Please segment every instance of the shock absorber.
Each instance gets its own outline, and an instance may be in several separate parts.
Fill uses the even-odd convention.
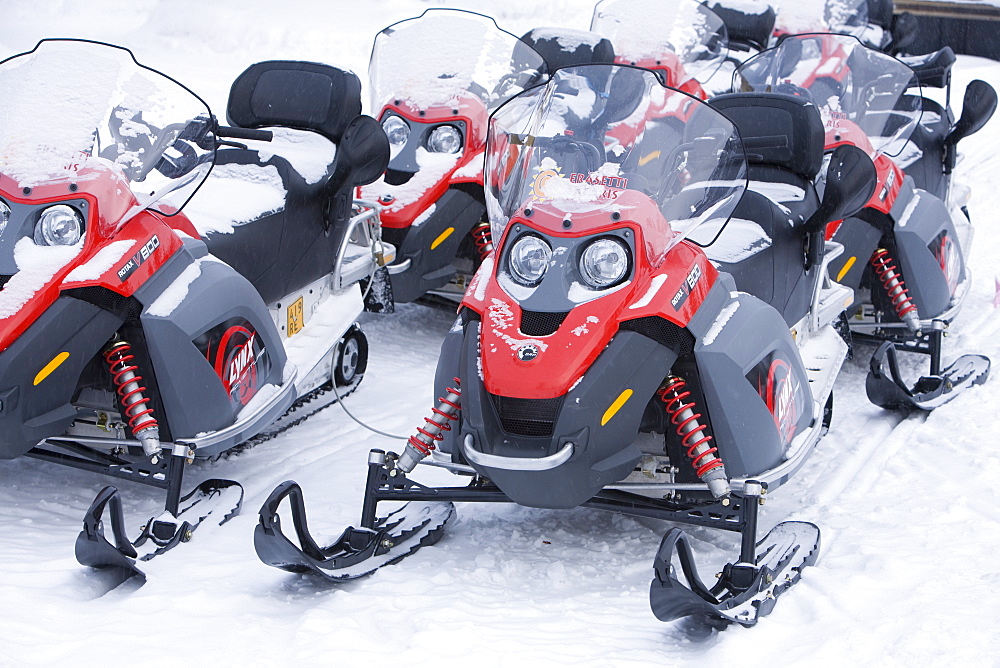
[[[134,356],[130,354],[131,346],[128,342],[116,338],[105,349],[103,353],[114,383],[124,415],[135,437],[139,440],[146,455],[154,464],[158,462],[162,451],[159,438],[158,424],[144,394],[147,388],[141,385],[142,377],[137,374],[138,367],[133,364]]]
[[[706,433],[707,427],[700,422],[701,414],[696,412],[696,403],[692,400],[690,391],[686,390],[686,383],[680,376],[672,375],[667,377],[657,394],[665,404],[665,410],[674,426],[698,477],[708,485],[709,489],[715,498],[721,498],[729,495],[731,490],[723,462],[717,454],[717,449],[709,444],[713,437]]]
[[[491,229],[489,223],[485,221],[481,221],[472,228],[470,233],[472,236],[481,260],[484,260],[493,250],[493,246]]]
[[[411,472],[418,462],[430,454],[438,442],[444,439],[443,432],[451,430],[451,422],[457,420],[460,407],[460,382],[459,378],[454,378],[456,387],[446,388],[446,393],[444,397],[438,399],[438,405],[432,409],[433,416],[424,418],[425,422],[424,426],[416,428],[416,433],[409,438],[406,447],[397,462],[396,467],[405,473]]]
[[[902,277],[897,270],[893,260],[885,248],[880,248],[873,253],[870,264],[874,270],[899,318],[903,321],[912,332],[920,333],[920,320],[917,308],[910,298]]]

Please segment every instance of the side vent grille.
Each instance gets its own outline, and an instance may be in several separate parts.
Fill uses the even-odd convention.
[[[693,351],[695,343],[695,338],[688,330],[662,318],[652,316],[620,322],[619,329],[626,331],[633,331],[649,338],[657,342],[678,354],[679,357],[689,356]]]
[[[503,428],[508,433],[524,436],[549,437],[553,434],[555,421],[562,401],[561,397],[550,399],[531,399],[513,398],[491,395]]]
[[[531,336],[547,336],[556,332],[569,313],[567,312],[537,312],[524,310],[521,317],[520,330],[524,335]]]

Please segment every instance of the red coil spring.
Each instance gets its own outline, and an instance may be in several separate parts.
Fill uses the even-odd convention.
[[[492,233],[488,222],[480,222],[469,232],[472,236],[481,260],[484,260],[493,250]]]
[[[702,415],[693,411],[697,405],[689,399],[691,392],[684,390],[686,383],[682,378],[673,377],[668,380],[667,385],[657,393],[661,400],[666,404],[665,409],[670,416],[670,421],[676,428],[676,432],[681,438],[682,445],[687,448],[687,456],[692,460],[691,464],[700,478],[710,471],[723,466],[722,460],[714,454],[718,449],[712,446],[699,454],[695,452],[698,447],[712,440],[712,436],[708,435],[696,440],[697,434],[705,432],[706,427],[697,421]],[[692,409],[692,415],[682,420],[681,415],[686,409]],[[684,428],[689,425],[693,427],[685,436]],[[706,457],[708,461],[701,463]],[[674,396],[668,396],[672,391]]]
[[[461,389],[448,387],[446,396],[438,399],[439,405],[431,409],[435,416],[424,418],[425,425],[416,429],[418,433],[409,437],[408,442],[424,456],[430,455],[430,451],[435,449],[435,443],[444,439],[442,432],[451,431],[451,422],[456,420],[461,405],[456,402],[461,395]],[[459,378],[454,378],[456,386],[460,386]]]
[[[104,356],[110,372],[125,415],[129,420],[129,425],[134,435],[146,428],[156,427],[159,422],[152,416],[153,410],[146,407],[146,397],[142,394],[147,388],[140,385],[142,377],[135,373],[139,368],[129,363],[135,358],[129,352],[132,348],[127,342],[121,341],[116,343],[109,349],[105,351]],[[135,385],[131,390],[126,389],[133,384]],[[124,377],[131,372],[131,378]]]
[[[892,259],[886,249],[878,249],[873,253],[870,263],[875,272],[900,319],[905,315],[916,310],[916,306],[911,301],[902,278],[898,273]]]

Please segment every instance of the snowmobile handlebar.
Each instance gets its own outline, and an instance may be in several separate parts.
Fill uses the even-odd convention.
[[[274,138],[272,131],[244,128],[223,126],[219,125],[215,131],[216,136],[221,137],[237,139],[264,141],[270,141]]]

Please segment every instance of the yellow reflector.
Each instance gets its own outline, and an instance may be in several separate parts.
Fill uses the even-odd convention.
[[[44,380],[71,355],[67,352],[61,352],[50,361],[45,367],[41,369],[35,377],[33,383],[36,386]]]
[[[840,271],[837,276],[837,282],[841,281],[843,278],[849,271],[857,259],[856,256],[851,256],[846,262],[844,266]]]
[[[630,389],[626,389],[620,394],[603,415],[601,421],[602,426],[606,425],[612,418],[622,407],[629,399],[634,392]]]
[[[431,251],[435,249],[449,237],[454,231],[455,227],[449,227],[441,233],[432,243],[430,247]]]
[[[656,150],[644,156],[641,156],[639,160],[639,166],[644,166],[656,158],[660,157],[661,153],[659,150]]]

